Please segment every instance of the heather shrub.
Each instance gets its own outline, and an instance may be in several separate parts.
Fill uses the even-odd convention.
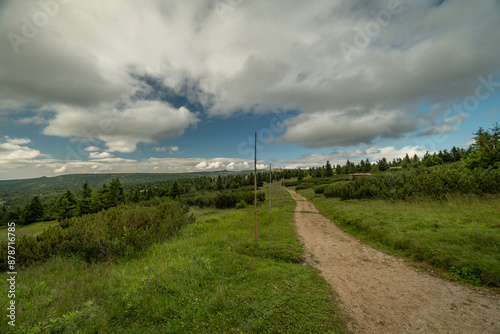
[[[108,260],[140,250],[156,242],[160,242],[172,236],[184,225],[194,220],[192,216],[188,215],[178,201],[167,199],[156,199],[151,201],[128,205],[121,205],[95,214],[85,215],[81,217],[68,219],[61,222],[61,226],[52,227],[35,236],[24,236],[16,242],[16,265],[35,263],[56,255],[69,256],[74,256],[90,262]],[[1,254],[0,267],[2,271],[7,270],[7,243],[3,242],[0,249]]]

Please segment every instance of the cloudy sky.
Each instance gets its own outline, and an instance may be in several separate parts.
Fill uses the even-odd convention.
[[[296,0],[199,0],[183,1],[161,0],[39,0],[0,1],[0,180],[77,173],[118,172],[175,172],[253,169],[254,132],[258,135],[259,165],[302,167],[323,165],[327,161],[343,164],[347,160],[394,158],[457,147],[468,147],[472,135],[479,127],[490,128],[500,117],[500,2],[496,0],[337,0],[300,1]]]

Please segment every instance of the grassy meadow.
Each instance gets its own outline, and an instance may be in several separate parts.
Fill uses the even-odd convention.
[[[5,318],[0,324],[0,332],[5,333],[248,333],[346,333],[346,318],[337,305],[333,291],[314,269],[303,263],[303,248],[299,243],[292,224],[294,203],[289,196],[282,193],[280,202],[273,201],[272,217],[269,221],[268,199],[259,206],[258,225],[258,245],[254,241],[253,206],[236,209],[191,209],[197,220],[185,226],[174,236],[162,243],[156,243],[130,256],[103,262],[87,262],[72,256],[53,256],[43,263],[18,268],[16,291],[16,328],[9,327]],[[0,304],[8,305],[7,292],[0,295]],[[2,273],[1,278],[5,282],[8,274]]]
[[[337,198],[328,198],[315,192],[311,189],[302,189],[297,191],[308,199],[327,217],[345,231],[354,235],[371,245],[384,251],[436,269],[442,275],[447,278],[476,285],[483,285],[500,288],[500,195],[481,196],[460,194],[447,195],[439,200],[431,198],[419,197],[404,200],[366,199],[341,200]]]
[[[30,235],[34,236],[39,234],[45,230],[51,227],[58,226],[60,222],[54,221],[49,221],[45,222],[39,222],[28,225],[23,226],[20,228],[16,228],[16,237],[19,238]],[[2,236],[6,236],[8,232],[7,227],[5,227],[0,229],[0,235]]]

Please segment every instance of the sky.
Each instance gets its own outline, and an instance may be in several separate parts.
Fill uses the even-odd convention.
[[[254,134],[257,133],[258,167],[306,168],[351,161],[389,159],[459,147],[467,148],[479,127],[491,128],[500,118],[500,2],[496,0],[311,0],[197,0],[183,1],[161,0],[39,0],[0,1],[0,179],[16,179],[76,173],[182,172],[253,169]]]

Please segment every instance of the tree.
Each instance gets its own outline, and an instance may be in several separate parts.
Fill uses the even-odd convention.
[[[118,178],[114,178],[111,182],[109,187],[110,195],[112,203],[112,206],[116,206],[124,202],[125,199],[124,190]]]
[[[370,162],[368,158],[365,161],[365,165],[364,172],[371,172],[372,168],[371,162]]]
[[[470,154],[465,159],[465,166],[470,169],[473,169],[479,167],[486,168],[490,167],[495,169],[500,168],[500,126],[497,122],[490,130],[484,130],[481,126],[474,136],[475,143],[470,146]]]
[[[389,165],[386,158],[385,157],[383,158],[377,162],[379,170],[381,171],[385,171],[389,169]]]
[[[177,181],[174,181],[174,182],[171,187],[169,191],[169,196],[173,198],[177,198],[181,193]],[[220,180],[220,177],[219,178]]]
[[[96,202],[96,211],[99,211],[103,209],[107,209],[113,206],[114,202],[112,196],[112,195],[108,186],[105,182],[98,191],[97,194],[95,202]]]
[[[7,209],[5,205],[3,205],[1,210],[0,211],[0,224],[2,225],[7,223],[5,219],[7,214]]]
[[[24,224],[30,224],[38,221],[43,217],[44,211],[43,205],[38,195],[34,195],[30,203],[26,205],[23,217],[23,220]]]
[[[60,220],[77,216],[78,212],[78,201],[76,197],[73,192],[68,188],[65,193],[63,193],[56,204],[57,208],[58,217]]]
[[[432,156],[428,154],[425,155],[422,161],[423,165],[426,167],[430,167],[443,164],[443,159],[437,154],[435,152]]]
[[[5,218],[4,218],[7,223],[13,222],[16,223],[16,224],[21,222],[21,218],[20,220],[21,214],[20,216],[21,209],[18,207],[16,207],[16,209],[8,211],[5,215]]]
[[[328,160],[327,160],[324,171],[324,175],[325,177],[329,177],[333,175],[333,171],[332,167],[329,162]]]
[[[93,190],[92,189],[89,185],[87,181],[83,184],[81,191],[81,199],[80,199],[78,207],[79,215],[83,215],[92,213],[94,212],[94,208],[92,204],[92,194]]]

